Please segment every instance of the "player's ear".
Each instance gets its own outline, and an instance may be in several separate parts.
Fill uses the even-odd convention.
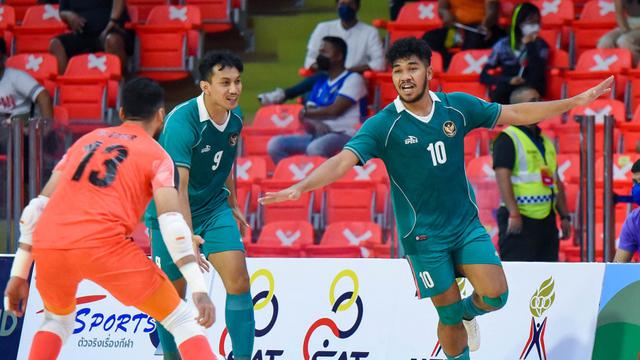
[[[426,68],[427,76],[427,80],[430,81],[433,79],[433,69],[430,63],[428,66],[427,64],[427,70]]]
[[[201,89],[206,95],[210,95],[210,85],[208,82],[204,81],[200,81],[199,84]]]
[[[124,121],[125,120],[125,116],[124,109],[123,107],[120,107],[118,113],[120,120]]]

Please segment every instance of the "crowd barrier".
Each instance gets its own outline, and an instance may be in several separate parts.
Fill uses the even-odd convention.
[[[256,336],[253,360],[387,359],[400,360],[446,360],[436,336],[437,314],[429,301],[415,298],[415,284],[405,260],[364,259],[248,259],[256,317]],[[640,310],[637,305],[640,294],[640,267],[636,264],[625,265],[594,263],[504,263],[510,290],[509,302],[502,310],[479,318],[482,334],[482,348],[471,355],[474,360],[534,360],[637,359],[640,352]],[[77,314],[74,333],[62,350],[61,359],[86,359],[90,353],[92,360],[113,359],[156,359],[159,352],[155,321],[133,308],[123,306],[104,290],[87,280],[79,286]],[[0,349],[3,355],[17,353],[17,359],[26,359],[33,336],[41,322],[43,306],[33,281],[24,324],[3,312],[0,324]],[[206,333],[215,352],[231,358],[231,344],[224,323],[225,292],[219,277],[209,273],[210,289],[216,308],[217,321]],[[9,272],[10,258],[0,258],[0,285],[4,285]],[[469,296],[473,290],[469,281],[460,279],[458,285],[463,296]]]

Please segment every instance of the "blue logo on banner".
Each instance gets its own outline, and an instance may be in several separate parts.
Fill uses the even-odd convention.
[[[23,319],[15,317],[13,314],[5,311],[2,303],[0,303],[0,353],[3,359],[12,360],[17,358],[18,347],[20,342],[20,336],[23,324]],[[13,257],[0,257],[0,291],[4,291],[9,278]]]

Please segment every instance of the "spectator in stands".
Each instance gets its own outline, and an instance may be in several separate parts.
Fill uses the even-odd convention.
[[[78,54],[104,51],[118,56],[124,69],[126,64],[127,56],[133,53],[134,37],[134,31],[124,29],[124,25],[129,19],[125,6],[125,0],[60,0],[59,13],[62,20],[68,25],[72,32],[60,35],[52,39],[49,48],[49,52],[56,56],[58,63],[58,71],[62,74],[66,67],[69,58]]]
[[[489,92],[491,101],[507,105],[512,91],[518,87],[524,85],[535,88],[541,95],[545,95],[546,85],[546,68],[549,57],[549,47],[544,40],[539,37],[540,25],[540,11],[536,6],[530,3],[519,4],[515,9],[509,36],[502,38],[494,45],[493,50],[481,74],[480,81],[489,86]],[[490,74],[493,69],[501,69],[498,74]]]
[[[347,56],[347,43],[342,39],[337,37],[325,36],[322,41],[316,63],[319,70],[327,72],[328,76],[317,80],[300,114],[300,118],[307,133],[303,135],[295,135],[277,136],[271,139],[268,145],[268,152],[275,164],[287,156],[305,153],[310,156],[332,156],[339,152],[347,141],[354,135],[357,125],[360,121],[363,104],[366,108],[366,87],[363,77],[358,73],[345,69],[345,60]]]
[[[618,27],[604,35],[599,41],[597,45],[598,48],[625,48],[630,50],[633,56],[634,64],[637,64],[640,59],[640,2],[632,0],[614,0],[615,5],[616,19]]]
[[[636,208],[626,218],[623,225],[614,259],[614,262],[623,263],[630,262],[634,255],[639,250],[640,244],[640,208]],[[633,165],[631,170],[633,182],[632,193],[633,202],[640,205],[640,160],[637,160]]]
[[[448,49],[454,47],[460,47],[464,50],[471,49],[480,49],[490,47],[505,34],[498,26],[499,13],[500,7],[499,0],[438,0],[438,13],[443,22],[443,27],[426,33],[423,38],[427,41],[431,48],[442,55],[444,67],[448,68],[452,55]]]
[[[513,261],[558,261],[559,247],[559,239],[556,221],[557,212],[561,218],[562,239],[568,238],[571,230],[571,218],[567,209],[563,186],[557,175],[556,154],[553,143],[545,136],[541,134],[540,128],[536,125],[527,126],[510,126],[503,130],[495,141],[493,149],[493,165],[501,197],[503,202],[497,213],[499,232],[499,246],[502,260]],[[524,86],[516,89],[511,95],[511,104],[540,101],[540,95],[536,89]]]
[[[328,76],[318,66],[316,60],[324,37],[329,36],[338,37],[345,40],[349,49],[349,54],[344,62],[348,71],[361,73],[367,70],[383,71],[385,67],[383,48],[377,29],[358,20],[357,13],[360,7],[360,0],[336,0],[339,19],[319,23],[311,35],[308,44],[304,67],[315,72],[313,76],[308,77],[296,85],[287,89],[277,88],[270,92],[259,94],[258,98],[262,105],[279,104],[309,92],[317,81]]]

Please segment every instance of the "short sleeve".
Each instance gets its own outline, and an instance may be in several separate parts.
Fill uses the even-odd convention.
[[[640,213],[634,210],[627,218],[624,223],[621,231],[619,243],[617,248],[634,253],[638,248],[638,244],[635,225],[634,220]]]
[[[30,75],[22,71],[16,70],[14,73],[13,82],[13,86],[18,94],[19,94],[25,98],[29,98],[34,103],[39,94],[44,88]]]
[[[370,32],[369,32],[367,49],[369,60],[368,66],[374,71],[384,71],[385,65],[384,51],[380,37],[376,29],[372,28]]]
[[[513,142],[509,136],[504,133],[500,133],[496,139],[493,145],[493,169],[502,168],[513,169],[515,162],[515,147]]]
[[[160,139],[160,143],[173,160],[176,166],[180,166],[190,168],[191,164],[192,149],[196,144],[198,133],[187,121],[182,121],[181,117],[182,112],[172,112],[167,117],[162,135]]]
[[[325,23],[321,23],[316,26],[309,39],[307,47],[307,53],[305,59],[304,68],[310,68],[316,61],[322,41],[322,39],[325,35],[324,27],[327,25]]]
[[[464,122],[466,133],[476,128],[493,128],[497,122],[500,115],[502,106],[497,103],[492,103],[462,92],[449,94],[450,102],[452,106],[464,114]]]
[[[178,181],[177,170],[174,163],[169,156],[169,155],[163,152],[165,154],[161,158],[154,161],[152,165],[153,172],[152,185],[153,190],[164,187],[171,187],[178,188]]]
[[[361,75],[357,73],[351,73],[345,80],[338,93],[340,95],[347,98],[355,103],[367,95],[367,91],[365,82]]]
[[[68,153],[65,153],[65,154],[62,158],[56,165],[53,170],[53,171],[57,171],[61,172],[64,171],[67,165],[68,161]]]
[[[363,165],[372,158],[380,158],[384,147],[382,136],[383,129],[380,125],[380,119],[373,117],[366,121],[354,136],[347,143],[343,148],[352,152],[359,158],[359,165]]]

